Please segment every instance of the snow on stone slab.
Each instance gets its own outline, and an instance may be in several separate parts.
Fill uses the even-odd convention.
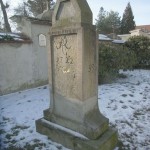
[[[22,39],[21,35],[20,35],[13,33],[0,33],[0,39],[3,39],[4,36],[10,36],[14,39],[12,40],[19,41],[24,41],[24,39]]]
[[[99,108],[102,113],[110,120],[110,125],[114,127],[118,130],[119,139],[123,144],[123,148],[129,150],[135,149],[138,150],[150,150],[150,93],[150,70],[136,70],[134,71],[119,72],[125,74],[128,78],[119,79],[111,84],[104,84],[99,86],[98,90],[99,104]],[[49,86],[44,86],[24,91],[18,92],[3,96],[0,96],[0,136],[1,142],[0,140],[1,149],[12,146],[27,149],[27,146],[32,146],[32,149],[37,150],[41,149],[44,150],[68,150],[68,149],[57,143],[50,141],[47,137],[36,132],[35,125],[35,120],[43,117],[43,110],[47,109],[50,105],[49,92]]]
[[[23,39],[19,38],[13,38],[14,40],[19,41],[25,41]]]
[[[56,129],[58,129],[66,132],[76,137],[86,140],[88,140],[88,138],[81,134],[70,129],[64,127],[56,124],[48,121],[44,119],[42,119],[43,124],[44,123],[47,123],[48,124]]]
[[[0,33],[0,36],[8,36],[6,35],[13,37],[19,38],[20,36],[20,35],[13,33]]]
[[[113,40],[112,43],[120,44],[124,44],[126,42],[123,40]]]
[[[99,34],[99,40],[101,40],[112,41],[112,39],[107,36],[103,34]]]

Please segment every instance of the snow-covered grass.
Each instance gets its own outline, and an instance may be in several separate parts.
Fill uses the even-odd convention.
[[[128,71],[123,73],[126,74],[127,78],[119,79],[114,83],[110,84],[106,84],[99,86],[99,106],[100,110],[105,116],[109,118],[111,126],[115,126],[118,130],[119,138],[123,144],[122,149],[131,150],[150,150],[150,70],[136,70],[134,71]],[[51,141],[45,136],[41,135],[36,132],[35,125],[35,121],[43,116],[42,112],[49,107],[49,90],[48,86],[43,86],[45,87],[41,87],[25,91],[15,93],[3,96],[0,97],[0,149],[21,150],[25,149],[28,150],[37,150],[41,149],[46,150],[66,150],[68,149],[59,144],[55,143]]]
[[[123,142],[124,148],[124,149],[131,150],[150,150],[150,70],[137,70],[133,71],[128,71],[123,74],[126,74],[127,78],[118,80],[116,83],[111,84],[103,85],[99,87],[99,104],[101,112],[107,117],[109,118],[111,125],[116,126],[118,130],[119,135],[119,139]]]

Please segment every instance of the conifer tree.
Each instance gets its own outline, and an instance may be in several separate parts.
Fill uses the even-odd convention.
[[[101,7],[98,15],[98,19],[96,21],[96,26],[99,33],[106,34],[115,33],[117,34],[119,32],[120,28],[121,21],[120,20],[119,13],[111,10],[110,12],[105,11],[103,7]]]
[[[121,33],[123,34],[127,34],[130,32],[128,31],[134,30],[136,25],[135,24],[134,18],[132,10],[130,3],[131,2],[129,2],[126,7],[125,11],[124,11],[121,23]]]
[[[103,30],[105,26],[105,24],[106,12],[103,7],[101,7],[99,11],[98,18],[96,21],[96,26],[98,31],[102,33]]]

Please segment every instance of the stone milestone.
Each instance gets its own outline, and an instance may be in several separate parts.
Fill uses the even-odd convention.
[[[117,132],[109,128],[109,120],[102,115],[99,110],[98,105],[98,54],[97,47],[96,28],[92,24],[92,13],[86,0],[57,0],[52,19],[52,26],[50,29],[50,40],[49,63],[49,73],[50,95],[50,108],[44,111],[44,117],[36,121],[36,128],[39,133],[46,135],[53,141],[60,143],[66,147],[75,150],[110,150],[114,149],[117,143]]]

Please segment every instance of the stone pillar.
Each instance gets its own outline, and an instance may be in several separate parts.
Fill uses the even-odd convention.
[[[117,141],[117,135],[115,131],[109,129],[108,124],[108,119],[103,116],[100,112],[98,106],[98,56],[96,44],[97,43],[96,32],[96,28],[92,24],[92,13],[86,1],[87,0],[57,0],[53,16],[52,22],[52,26],[50,30],[50,59],[49,65],[50,69],[49,80],[50,85],[51,101],[50,108],[44,111],[44,118],[37,120],[36,123],[37,131],[48,136],[53,140],[62,144],[67,147],[74,149],[88,150],[99,150],[100,147],[106,150],[110,150],[114,148]],[[77,132],[84,135],[84,140],[79,136],[77,139],[75,134],[73,135],[68,133],[67,129]]]

